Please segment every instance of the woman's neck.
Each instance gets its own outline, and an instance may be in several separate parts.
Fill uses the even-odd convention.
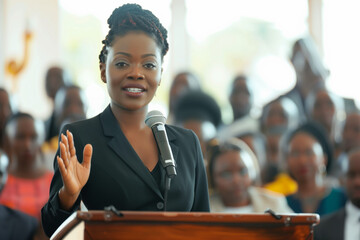
[[[140,130],[145,128],[146,126],[145,121],[145,117],[147,113],[147,108],[141,109],[136,111],[132,111],[121,109],[120,107],[116,106],[113,104],[111,104],[111,108],[114,115],[123,131],[125,130],[126,131],[130,129],[133,130]]]
[[[310,181],[298,182],[298,196],[301,197],[305,197],[312,196],[318,194],[320,190],[324,188],[324,186],[322,185],[317,184],[316,180],[314,179]]]

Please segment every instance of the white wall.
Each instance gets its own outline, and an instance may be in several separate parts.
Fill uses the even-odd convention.
[[[1,44],[3,53],[0,56],[4,56],[5,65],[10,60],[20,61],[23,57],[24,45],[24,32],[27,28],[31,30],[34,35],[30,44],[30,55],[28,64],[18,77],[18,88],[15,93],[11,91],[13,79],[10,75],[0,71],[0,78],[4,78],[4,84],[8,90],[12,93],[13,99],[19,110],[31,113],[37,118],[44,119],[50,114],[51,108],[51,104],[46,95],[44,87],[44,79],[45,73],[48,67],[53,64],[57,64],[60,60],[59,17],[59,9],[57,0],[0,0],[1,13],[3,24],[0,23],[0,34],[4,37]],[[0,65],[4,66],[4,62]]]

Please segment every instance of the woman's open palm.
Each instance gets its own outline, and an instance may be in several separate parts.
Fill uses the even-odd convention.
[[[66,136],[61,133],[60,150],[60,156],[61,157],[57,156],[57,160],[62,178],[65,192],[70,196],[74,196],[79,194],[81,190],[88,180],[90,172],[91,161],[92,155],[92,145],[88,144],[84,147],[83,154],[83,162],[79,164],[76,154],[76,150],[74,145],[74,141],[72,133],[67,129]]]

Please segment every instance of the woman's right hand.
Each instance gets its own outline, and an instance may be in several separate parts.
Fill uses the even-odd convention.
[[[83,154],[83,162],[81,163],[78,162],[72,133],[67,129],[66,136],[61,133],[60,150],[60,156],[57,156],[57,160],[59,168],[62,178],[63,182],[63,186],[60,190],[59,195],[60,203],[61,207],[65,210],[70,210],[75,203],[79,195],[81,190],[88,180],[90,172],[91,161],[92,153],[92,145],[88,144],[84,147]]]

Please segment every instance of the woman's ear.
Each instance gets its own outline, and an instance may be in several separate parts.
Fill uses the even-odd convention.
[[[99,65],[101,76],[101,80],[105,83],[107,83],[106,76],[106,64],[104,63],[100,63]]]

